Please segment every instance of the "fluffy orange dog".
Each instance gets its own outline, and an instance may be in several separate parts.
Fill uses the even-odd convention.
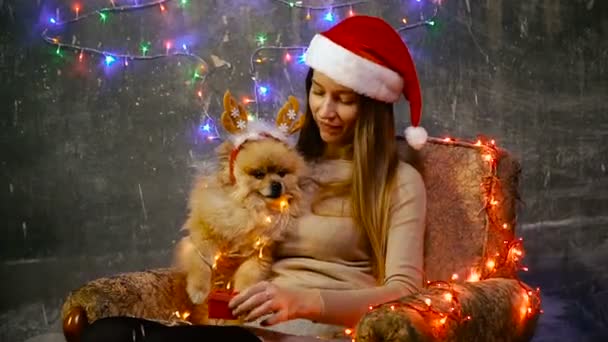
[[[234,136],[217,147],[218,169],[210,174],[203,174],[198,177],[192,190],[189,203],[189,216],[183,228],[190,233],[180,241],[177,247],[177,265],[186,273],[187,293],[194,304],[204,303],[212,289],[233,289],[238,291],[269,276],[273,244],[280,239],[297,214],[302,196],[299,182],[305,173],[305,163],[301,156],[288,144],[288,137],[300,129],[303,117],[299,115],[297,99],[291,97],[279,112],[275,127],[258,123],[248,123],[246,111],[226,92],[224,99],[223,127]]]

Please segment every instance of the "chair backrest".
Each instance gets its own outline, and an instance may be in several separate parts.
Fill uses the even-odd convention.
[[[484,278],[490,273],[495,273],[495,268],[505,264],[499,261],[506,260],[505,241],[513,241],[516,215],[517,194],[520,166],[506,151],[494,147],[492,143],[471,143],[433,138],[419,151],[417,160],[411,160],[411,150],[402,138],[398,138],[398,147],[401,159],[412,162],[422,173],[427,191],[427,221],[425,243],[425,275],[427,280],[450,280],[453,274],[457,274],[460,280],[478,275]]]

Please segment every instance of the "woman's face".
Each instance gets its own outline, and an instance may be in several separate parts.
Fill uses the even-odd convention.
[[[331,145],[344,145],[352,142],[355,123],[358,116],[360,99],[360,96],[351,89],[340,85],[325,75],[315,70],[312,79],[312,85],[309,95],[309,104],[313,117],[319,128],[321,137],[324,142]]]

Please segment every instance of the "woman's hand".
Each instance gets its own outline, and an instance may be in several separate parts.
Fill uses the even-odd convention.
[[[248,288],[233,298],[229,303],[229,308],[233,310],[233,316],[245,315],[245,321],[253,321],[263,316],[271,314],[270,316],[260,323],[263,325],[273,325],[285,321],[298,318],[303,318],[314,320],[321,315],[323,305],[321,296],[319,290],[305,289],[297,289],[280,287],[269,282],[263,281]]]

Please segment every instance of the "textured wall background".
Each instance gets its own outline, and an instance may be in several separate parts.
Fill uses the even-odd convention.
[[[183,219],[193,163],[208,156],[216,143],[206,141],[199,131],[203,111],[217,118],[224,90],[230,88],[239,98],[253,95],[249,63],[259,33],[266,33],[267,45],[306,45],[314,33],[332,24],[323,20],[323,12],[312,12],[312,20],[305,20],[306,10],[291,9],[274,0],[190,0],[183,9],[170,1],[165,14],[156,8],[111,15],[104,24],[96,16],[59,30],[62,40],[111,51],[128,51],[135,54],[141,41],[150,41],[153,50],[164,52],[163,43],[166,39],[187,40],[191,50],[209,63],[211,71],[204,84],[191,78],[199,63],[190,58],[176,57],[104,67],[100,57],[86,54],[80,63],[77,54],[63,49],[61,58],[39,35],[56,8],[67,6],[60,14],[68,15],[71,1],[0,0],[0,141],[0,215],[4,224],[0,250],[0,340],[9,337],[21,340],[49,331],[58,331],[58,308],[66,292],[90,279],[119,272],[166,265]],[[549,332],[599,337],[608,327],[608,170],[608,2],[588,0],[443,0],[436,26],[403,32],[417,63],[424,94],[423,123],[432,135],[472,138],[479,134],[491,136],[520,159],[523,167],[519,234],[525,237],[530,270],[525,280],[542,287],[547,298],[539,339]],[[282,52],[262,54],[267,62],[259,66],[258,80],[272,83],[270,96],[259,104],[260,113],[270,113],[292,92],[302,99],[305,67],[295,62],[284,64]],[[377,0],[352,7],[355,12],[382,16],[398,28],[404,15],[413,22],[421,12],[416,0]],[[86,1],[83,12],[110,5],[108,0]],[[318,6],[344,3],[339,1],[310,0],[303,3]],[[402,102],[400,127],[404,127],[408,113]],[[339,18],[348,12],[348,8],[335,11]]]

